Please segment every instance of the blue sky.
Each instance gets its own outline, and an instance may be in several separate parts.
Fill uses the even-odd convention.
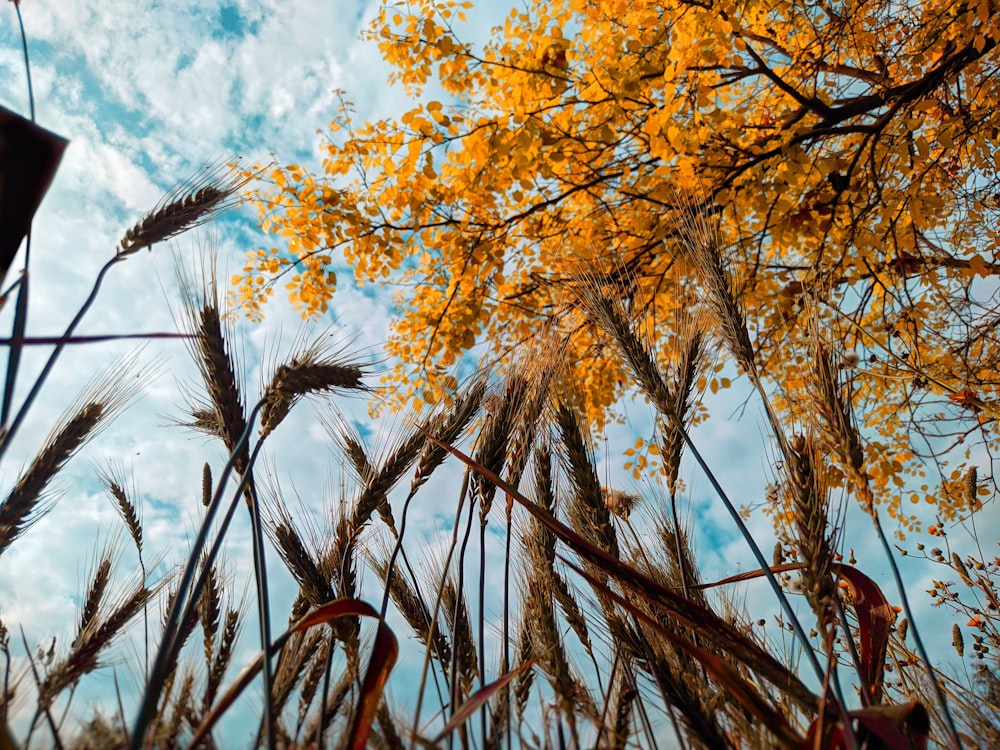
[[[376,46],[357,39],[375,6],[355,0],[176,1],[113,0],[97,3],[24,1],[38,122],[72,141],[34,225],[30,335],[62,332],[123,232],[156,203],[165,191],[205,162],[234,155],[318,168],[320,132],[336,113],[338,88],[355,104],[358,120],[395,115],[409,106],[400,90],[390,88]],[[69,634],[94,551],[121,532],[115,512],[94,481],[94,467],[116,457],[133,473],[144,500],[147,533],[152,549],[180,550],[197,521],[201,467],[208,451],[220,467],[219,448],[167,425],[184,404],[177,384],[193,382],[194,372],[182,343],[159,341],[149,344],[141,356],[163,373],[146,379],[141,401],[68,466],[59,503],[0,560],[0,614],[11,630],[22,624],[30,639]],[[79,333],[176,331],[179,305],[173,268],[176,256],[196,258],[206,247],[214,249],[223,282],[242,267],[244,252],[273,243],[256,232],[252,211],[245,209],[204,230],[140,254],[115,269]],[[713,418],[694,435],[738,505],[759,503],[773,474],[758,410],[753,405],[739,422],[733,416],[746,394],[738,388],[709,400]],[[0,475],[4,489],[14,482],[17,468],[30,458],[59,414],[95,370],[132,347],[118,344],[71,347],[57,368]],[[339,467],[331,466],[329,440],[306,403],[285,426],[272,461],[281,477],[292,477],[303,500],[319,514],[324,490]],[[688,470],[698,551],[708,579],[756,567],[703,478]],[[390,322],[390,291],[355,288],[344,268],[329,318],[310,324],[315,335],[327,328],[376,356]],[[283,300],[278,299],[260,324],[240,324],[247,381],[259,378],[260,362],[286,349],[303,324]],[[0,104],[25,115],[29,111],[14,6],[4,3],[0,17]],[[598,450],[608,483],[634,489],[622,469],[624,449],[652,431],[647,409],[640,403],[628,406],[626,424],[612,426]],[[452,491],[444,487],[438,501],[414,508],[416,533],[429,540],[452,516]],[[865,570],[885,581],[885,569],[864,519],[855,519],[850,537]],[[502,3],[471,11],[467,38],[484,39],[505,14]],[[932,614],[922,593],[935,569],[909,567],[913,600],[937,630],[944,627],[939,611]],[[247,570],[250,550],[239,529],[228,553],[233,570]],[[773,543],[768,521],[756,516],[751,524],[767,551]],[[40,366],[40,352],[28,352],[21,387]],[[357,419],[366,419],[363,400],[343,405]],[[761,595],[749,603],[754,612],[766,613],[771,604]],[[403,685],[389,681],[397,703],[407,702]],[[375,432],[399,434],[399,424],[373,426]],[[10,309],[0,313],[3,331],[10,327]],[[126,576],[133,561],[126,555],[121,573]],[[458,481],[455,468],[442,481]]]

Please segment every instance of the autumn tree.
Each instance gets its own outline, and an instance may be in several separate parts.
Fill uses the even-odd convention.
[[[606,418],[627,381],[578,314],[580,280],[597,276],[617,292],[655,337],[702,304],[691,261],[675,242],[687,216],[712,219],[737,279],[763,369],[793,410],[812,324],[857,368],[851,379],[854,403],[871,438],[864,464],[891,513],[906,522],[908,501],[939,501],[943,515],[954,517],[979,500],[961,489],[970,455],[962,444],[991,454],[998,446],[998,310],[1000,171],[1000,11],[995,0],[930,0],[920,3],[844,0],[818,4],[780,1],[538,0],[514,11],[482,47],[462,41],[463,4],[414,0],[382,7],[368,33],[415,104],[399,119],[355,124],[346,101],[332,126],[320,175],[292,166],[275,170],[260,197],[265,226],[288,243],[253,255],[238,283],[251,315],[281,279],[305,315],[323,312],[334,290],[333,257],[345,255],[359,280],[396,283],[400,308],[388,346],[402,363],[391,378],[403,399],[436,400],[452,386],[451,367],[478,341],[514,348],[552,321],[568,332],[575,381],[595,422]],[[445,95],[430,101],[428,83]]]

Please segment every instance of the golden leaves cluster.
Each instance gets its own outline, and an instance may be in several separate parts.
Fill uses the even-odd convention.
[[[578,312],[576,283],[603,268],[646,323],[667,330],[673,313],[699,307],[700,298],[684,255],[674,250],[679,217],[696,207],[715,213],[743,286],[748,317],[766,372],[784,383],[786,408],[793,411],[808,362],[804,317],[819,317],[833,339],[864,358],[852,396],[866,427],[878,437],[868,469],[890,511],[905,518],[899,483],[908,485],[927,465],[913,443],[929,440],[932,453],[970,435],[997,448],[996,424],[947,397],[967,389],[988,402],[998,396],[995,284],[1000,250],[1000,70],[1000,9],[988,0],[910,4],[844,0],[819,7],[778,0],[726,0],[709,4],[668,0],[542,0],[514,9],[483,46],[462,41],[459,26],[470,3],[417,1],[383,5],[367,34],[416,104],[399,118],[355,124],[346,101],[330,129],[321,175],[293,166],[276,170],[259,201],[265,226],[286,243],[280,251],[252,253],[239,283],[247,308],[254,313],[280,277],[306,316],[324,312],[336,285],[330,261],[343,256],[361,282],[388,280],[398,285],[400,310],[388,347],[404,363],[389,378],[401,401],[441,399],[454,361],[482,341],[512,347],[536,334],[541,323],[556,320],[569,332],[574,381],[596,423],[606,419],[627,380]],[[921,497],[936,499],[929,479]],[[441,99],[423,96],[431,82]]]

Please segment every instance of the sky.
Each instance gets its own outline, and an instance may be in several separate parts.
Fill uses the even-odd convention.
[[[28,335],[54,335],[62,331],[125,230],[152,207],[166,191],[207,162],[234,157],[319,168],[318,143],[338,104],[338,89],[355,105],[358,120],[393,116],[410,107],[401,90],[386,85],[387,68],[374,45],[358,40],[376,5],[358,0],[174,0],[105,0],[99,3],[23,0],[22,6],[29,43],[37,122],[71,140],[53,184],[34,222]],[[170,424],[182,413],[184,386],[195,382],[195,371],[182,342],[159,340],[145,345],[135,369],[142,390],[134,405],[67,466],[57,504],[0,559],[0,616],[13,633],[22,626],[30,643],[56,635],[69,640],[88,572],[100,547],[122,538],[123,527],[95,479],[95,469],[117,460],[133,475],[142,500],[149,548],[162,551],[159,570],[176,561],[169,551],[183,549],[198,521],[201,468],[208,455],[218,468],[225,459],[217,447]],[[79,334],[178,331],[180,303],[175,268],[213,255],[222,283],[242,267],[244,253],[273,243],[256,229],[254,211],[244,207],[203,229],[131,257],[112,271]],[[378,363],[392,314],[390,290],[341,283],[326,318],[305,325],[287,303],[278,298],[260,323],[237,323],[247,382],[256,383],[263,365],[287,352],[296,336],[330,335]],[[758,408],[739,409],[747,394],[738,387],[709,401],[713,416],[694,436],[737,504],[759,503],[774,473]],[[135,350],[134,344],[107,343],[68,348],[0,471],[0,487],[9,488],[71,399],[95,372]],[[319,514],[339,471],[313,405],[304,403],[282,429],[268,463],[283,481],[293,476],[295,490],[311,513]],[[689,468],[692,519],[700,561],[708,579],[757,567],[704,480]],[[599,466],[609,484],[636,489],[623,468],[625,451],[638,436],[651,437],[652,425],[644,404],[625,405],[626,420],[598,438]],[[27,116],[27,90],[14,6],[5,2],[0,11],[0,104]],[[418,538],[435,547],[451,522],[453,490],[430,491],[411,519]],[[922,593],[939,569],[911,564],[906,569],[912,600],[935,632],[949,626]],[[850,540],[865,571],[886,582],[887,566],[878,553],[867,520],[854,519]],[[347,414],[378,436],[398,435],[405,417],[370,420],[364,398],[338,402]],[[502,2],[470,10],[465,37],[482,41],[507,12]],[[250,552],[245,525],[238,525],[227,553],[233,571],[247,571]],[[17,393],[23,395],[46,352],[27,352]],[[766,551],[773,543],[768,521],[757,516],[751,524]],[[751,586],[750,607],[766,615],[768,598]],[[118,576],[124,582],[135,570],[135,557],[124,553]],[[388,685],[397,703],[407,703],[401,677]],[[10,331],[10,306],[0,312],[0,330]],[[293,592],[288,580],[277,600],[287,605]],[[458,483],[460,471],[452,466],[442,481]],[[95,690],[106,695],[113,683],[106,676]],[[398,674],[409,674],[414,662],[404,660]],[[340,267],[338,278],[350,279],[349,269]]]

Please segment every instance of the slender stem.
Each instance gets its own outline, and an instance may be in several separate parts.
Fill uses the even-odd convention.
[[[879,539],[888,560],[904,612],[910,623],[910,629],[913,635],[915,644],[932,684],[936,697],[945,719],[954,747],[962,749],[963,745],[952,716],[945,696],[916,626],[916,622],[909,604],[908,598],[902,578],[887,538],[883,530],[874,505],[871,506],[871,514]]]
[[[30,119],[33,123],[36,117],[34,96],[28,48],[26,34],[19,2],[14,3],[18,20],[22,44],[23,53],[28,93]]]
[[[457,535],[462,512],[467,496],[470,472],[467,470],[463,473],[463,477],[452,535],[452,539],[443,566],[444,576],[450,566],[453,553],[457,543]],[[422,708],[424,694],[425,680],[422,680],[419,689],[411,736],[416,738],[419,725],[419,719]],[[444,586],[444,577],[438,587],[431,619],[431,633],[435,632]],[[429,651],[425,657],[425,670],[429,655]],[[453,639],[451,650],[455,651],[455,644]]]
[[[335,644],[334,637],[332,633],[329,636],[329,644],[326,657],[326,664],[324,669],[323,686],[321,696],[320,706],[316,732],[316,747],[320,748],[324,746],[322,740],[325,729],[327,718],[327,703],[329,692],[332,673],[332,667],[333,655]]]
[[[11,338],[7,340],[10,347],[3,398],[2,410],[0,410],[0,424],[6,424],[9,418],[23,346],[26,342],[24,335],[27,321],[28,307],[29,271],[26,264],[21,275],[18,291],[12,334]],[[30,226],[26,244],[30,247]]]
[[[48,345],[79,344],[96,343],[122,340],[175,339],[190,339],[197,338],[197,334],[170,332],[151,332],[145,333],[93,335],[69,337],[65,336],[23,337],[13,336],[9,338],[0,338],[0,346],[9,346],[21,344],[26,345]]]
[[[68,326],[62,337],[63,341],[57,344],[14,418],[10,426],[4,425],[0,430],[0,458],[3,457],[13,438],[19,428],[61,353],[66,343],[95,300],[104,278],[111,267],[123,259],[119,256],[115,256],[105,263],[97,275],[89,295]]]
[[[479,574],[478,591],[479,596],[478,609],[479,666],[480,676],[480,689],[485,688],[485,673],[486,669],[485,656],[485,603],[486,539],[487,519],[484,515],[481,523],[479,540],[480,544]],[[482,742],[486,746],[487,736],[487,702],[480,709],[480,726]],[[505,671],[501,668],[501,674]]]
[[[248,464],[247,470],[237,488],[213,545],[203,564],[199,564],[200,555],[208,540],[212,522],[220,507],[222,496],[239,455],[249,436],[257,415],[264,403],[263,399],[256,404],[250,415],[245,428],[229,457],[188,558],[174,602],[165,622],[163,634],[133,731],[130,750],[140,750],[145,737],[146,728],[152,719],[168,670],[169,665],[173,663],[180,648],[179,638],[182,624],[197,605],[197,597],[207,581],[208,572],[221,549],[222,543],[250,477],[250,470],[260,450],[261,443],[257,444]],[[199,567],[202,571],[189,597],[188,590]]]
[[[262,672],[264,687],[264,710],[262,718],[268,742],[267,748],[276,748],[276,738],[273,711],[271,643],[270,606],[267,581],[266,554],[259,502],[252,476],[252,464],[245,470],[248,477],[246,497],[249,505],[252,535],[254,575],[257,592],[260,637],[263,656]]]
[[[506,673],[510,668],[510,583],[511,561],[512,525],[512,501],[508,500],[506,511],[506,536],[505,543],[504,576],[502,638],[503,636],[501,673]],[[512,716],[510,696],[510,687],[509,683],[503,687],[504,695],[505,716],[501,717],[505,724],[505,732],[508,750],[511,748]]]
[[[811,647],[810,641],[802,627],[769,564],[737,510],[700,453],[683,425],[679,424],[677,426],[685,442],[715,491],[722,501],[747,544],[776,596],[783,611],[803,647],[804,652],[815,670],[818,680],[823,681],[824,671]]]

